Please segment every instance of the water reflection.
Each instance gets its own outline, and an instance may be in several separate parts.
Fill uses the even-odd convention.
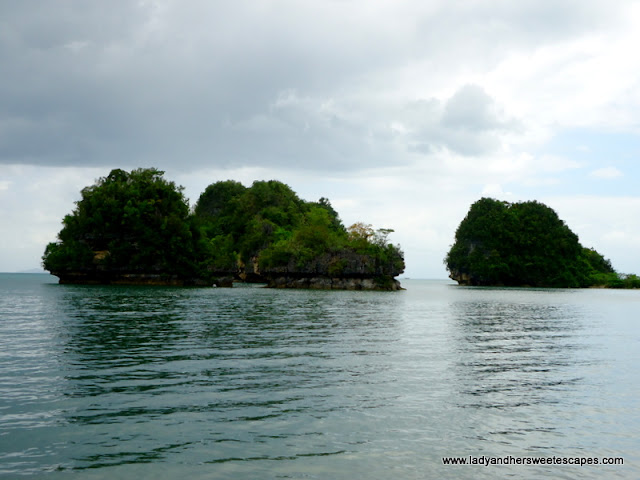
[[[66,419],[70,426],[96,429],[90,444],[74,450],[73,469],[155,461],[188,451],[202,462],[224,463],[246,459],[269,459],[332,455],[346,450],[345,442],[329,435],[323,425],[328,418],[345,415],[345,424],[362,421],[354,412],[390,403],[374,389],[387,381],[383,373],[390,368],[386,359],[397,336],[392,297],[374,293],[282,291],[250,289],[224,290],[208,289],[94,288],[58,287],[57,313],[62,319],[59,335],[64,346]],[[139,431],[145,434],[122,436],[122,426],[129,432]],[[297,444],[299,437],[320,439]]]
[[[534,435],[531,448],[537,449],[557,443],[557,436],[564,433],[555,427],[560,417],[565,415],[567,406],[579,401],[581,377],[580,368],[588,362],[582,334],[585,315],[579,304],[562,302],[562,297],[555,298],[553,292],[520,292],[516,290],[485,290],[481,292],[468,291],[468,295],[456,299],[451,305],[455,328],[456,342],[455,382],[458,389],[457,404],[459,408],[485,411],[472,430],[478,439],[508,445],[522,442],[517,437],[523,435]]]
[[[637,359],[636,292],[613,292],[509,290],[454,288],[440,282],[407,282],[408,291],[394,293],[282,291],[254,289],[89,288],[53,285],[7,294],[0,301],[0,351],[0,475],[37,474],[52,470],[83,470],[82,478],[182,477],[253,478],[486,478],[498,476],[520,478],[637,478]],[[490,468],[452,470],[442,465],[442,456],[467,454],[501,456],[625,456],[626,469]]]

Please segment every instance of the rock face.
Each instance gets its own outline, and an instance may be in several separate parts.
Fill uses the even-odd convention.
[[[371,263],[371,257],[350,252],[323,255],[303,265],[290,264],[265,271],[260,270],[257,256],[248,264],[239,263],[236,271],[209,271],[208,282],[200,278],[184,278],[177,275],[160,272],[130,272],[107,268],[104,263],[109,256],[109,251],[96,251],[90,268],[52,272],[52,274],[59,277],[59,284],[112,285],[197,286],[232,287],[234,282],[263,283],[270,288],[292,288],[303,289],[395,291],[404,289],[394,277],[402,273],[402,269],[396,268],[393,263],[386,265]]]
[[[349,278],[354,277],[372,278],[377,277],[396,277],[404,271],[404,263],[401,257],[392,257],[386,262],[370,257],[372,256],[346,250],[337,252],[320,255],[301,264],[292,259],[285,265],[261,269],[254,267],[254,272],[266,276],[290,275],[312,277],[316,276]]]
[[[403,290],[399,281],[392,279],[382,279],[378,280],[370,278],[334,278],[318,276],[314,277],[286,276],[269,277],[267,286],[273,288],[293,288],[306,289],[329,290],[367,290],[392,291]]]
[[[286,265],[278,267],[272,267],[265,271],[259,271],[256,266],[254,272],[265,278],[269,287],[280,288],[327,289],[356,290],[384,290],[393,291],[402,289],[399,282],[394,278],[404,270],[396,265],[405,266],[403,262],[398,263],[396,259],[390,259],[387,264],[374,260],[369,256],[349,251],[342,251],[321,255],[301,265],[297,264],[292,260]]]
[[[298,265],[292,260],[286,266],[274,267],[264,270],[259,269],[259,260],[256,256],[247,264],[239,262],[237,271],[212,271],[211,273],[215,279],[213,283],[219,287],[231,287],[234,281],[250,283],[263,283],[270,288],[324,289],[325,290],[362,290],[395,291],[403,289],[398,281],[394,278],[402,272],[403,268],[397,268],[392,261],[388,265],[376,264],[369,256],[346,251],[338,253],[322,255],[302,265]]]
[[[473,279],[470,274],[466,273],[462,273],[457,271],[452,271],[448,277],[455,281],[460,285],[467,286],[473,286],[478,284],[474,283]]]

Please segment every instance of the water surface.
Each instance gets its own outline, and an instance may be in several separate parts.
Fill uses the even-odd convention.
[[[361,292],[278,290],[250,287],[223,289],[71,286],[54,284],[55,278],[44,275],[0,274],[0,475],[62,477],[73,471],[83,478],[284,478],[305,479],[542,478],[639,478],[640,417],[638,360],[640,356],[640,291],[465,288],[442,281],[405,280],[403,292]],[[443,466],[443,456],[623,457],[624,466]]]

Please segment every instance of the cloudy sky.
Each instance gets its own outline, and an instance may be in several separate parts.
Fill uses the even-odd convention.
[[[184,188],[192,204],[209,183],[232,178],[249,185],[255,180],[281,179],[308,201],[328,196],[346,225],[359,221],[396,230],[390,238],[405,250],[408,276],[415,278],[447,278],[443,259],[470,204],[485,195],[507,201],[538,200],[554,208],[585,245],[604,253],[618,271],[640,273],[640,57],[640,2],[628,0],[236,0],[111,0],[107,2],[2,0],[0,12],[0,272],[38,268],[45,245],[56,238],[64,215],[71,212],[82,188],[115,168],[158,167]]]

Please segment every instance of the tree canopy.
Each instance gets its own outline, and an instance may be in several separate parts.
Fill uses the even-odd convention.
[[[370,225],[359,223],[346,229],[327,198],[314,202],[303,201],[288,185],[275,180],[254,182],[249,188],[231,179],[210,184],[201,195],[191,212],[181,188],[163,178],[164,172],[151,168],[130,171],[115,170],[84,189],[74,211],[65,217],[56,242],[47,245],[43,258],[43,267],[69,283],[82,276],[100,283],[111,283],[128,275],[163,275],[178,278],[183,283],[207,283],[224,277],[228,284],[233,277],[248,281],[264,281],[270,275],[286,273],[301,276],[319,276],[375,278],[380,286],[404,270],[403,254],[399,247],[388,243],[389,229],[374,230]]]
[[[188,205],[182,193],[182,188],[163,178],[164,172],[151,168],[134,170],[129,173],[119,169],[111,171],[109,175],[98,179],[94,185],[84,188],[73,212],[64,217],[62,230],[58,233],[58,241],[47,246],[43,259],[43,267],[58,276],[75,271],[93,275],[106,281],[115,274],[121,275],[141,273],[174,275],[185,279],[201,275],[199,265],[206,246],[200,233],[191,220]]]
[[[372,228],[370,237],[364,238],[354,236],[351,229],[346,229],[328,199],[323,197],[317,202],[302,201],[285,183],[272,180],[254,182],[250,188],[244,188],[232,181],[218,182],[209,186],[201,196],[194,211],[214,251],[212,265],[214,272],[234,268],[234,263],[240,265],[246,278],[281,273],[294,273],[300,275],[355,276],[389,277],[395,276],[404,270],[403,254],[399,247],[387,243],[388,229],[382,229],[384,236],[374,235]]]
[[[510,203],[489,198],[482,198],[473,204],[456,231],[455,242],[444,260],[451,277],[461,283],[473,285],[525,285],[541,287],[584,287],[598,283],[598,278],[615,273],[609,261],[593,249],[583,248],[578,238],[550,207],[536,201]]]

